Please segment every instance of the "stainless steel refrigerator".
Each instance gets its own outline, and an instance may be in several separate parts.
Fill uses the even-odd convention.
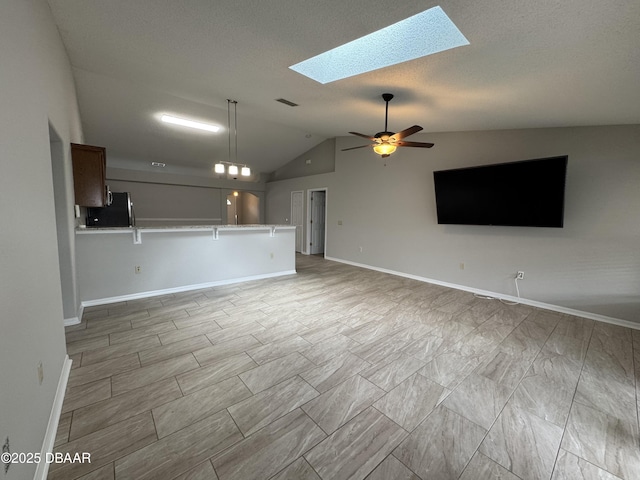
[[[135,217],[130,194],[126,192],[122,193],[112,192],[112,196],[111,205],[104,207],[88,208],[86,223],[87,227],[101,228],[110,227],[130,227],[135,226]]]

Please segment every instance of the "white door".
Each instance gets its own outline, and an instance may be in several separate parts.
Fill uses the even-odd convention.
[[[319,254],[324,253],[325,225],[325,215],[326,195],[326,191],[315,191],[311,193],[311,231],[310,254]]]
[[[293,191],[291,194],[291,225],[296,226],[295,235],[295,252],[302,252],[303,238],[303,217],[304,191]]]

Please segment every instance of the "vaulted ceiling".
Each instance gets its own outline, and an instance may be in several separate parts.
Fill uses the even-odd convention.
[[[383,91],[396,94],[390,106],[390,129],[396,131],[418,123],[426,130],[411,139],[427,141],[429,132],[640,123],[640,3],[636,0],[565,0],[461,1],[299,0],[246,1],[239,0],[48,0],[72,64],[86,143],[106,146],[109,156],[133,168],[154,161],[205,171],[228,156],[227,99],[238,100],[238,160],[261,172],[271,172],[329,137],[344,136],[350,130],[373,134],[384,127]],[[439,4],[469,41],[470,45],[323,85],[290,70],[289,66],[425,10]],[[158,114],[167,112],[223,125],[221,133],[211,134],[160,124]],[[274,101],[281,97],[300,105],[293,108]]]

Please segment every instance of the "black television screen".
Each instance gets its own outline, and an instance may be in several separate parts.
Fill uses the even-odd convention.
[[[567,156],[555,157],[449,170],[434,171],[434,179],[438,224],[446,224],[517,226],[550,227],[563,228],[564,200]]]

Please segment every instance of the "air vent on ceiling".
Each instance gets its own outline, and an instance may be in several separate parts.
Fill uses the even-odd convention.
[[[165,163],[157,162],[151,162],[151,165],[154,167],[160,167],[162,168],[166,166],[166,164]]]
[[[276,99],[276,101],[282,103],[291,107],[295,107],[299,105],[295,103],[290,101],[283,98],[278,98],[280,99]]]

